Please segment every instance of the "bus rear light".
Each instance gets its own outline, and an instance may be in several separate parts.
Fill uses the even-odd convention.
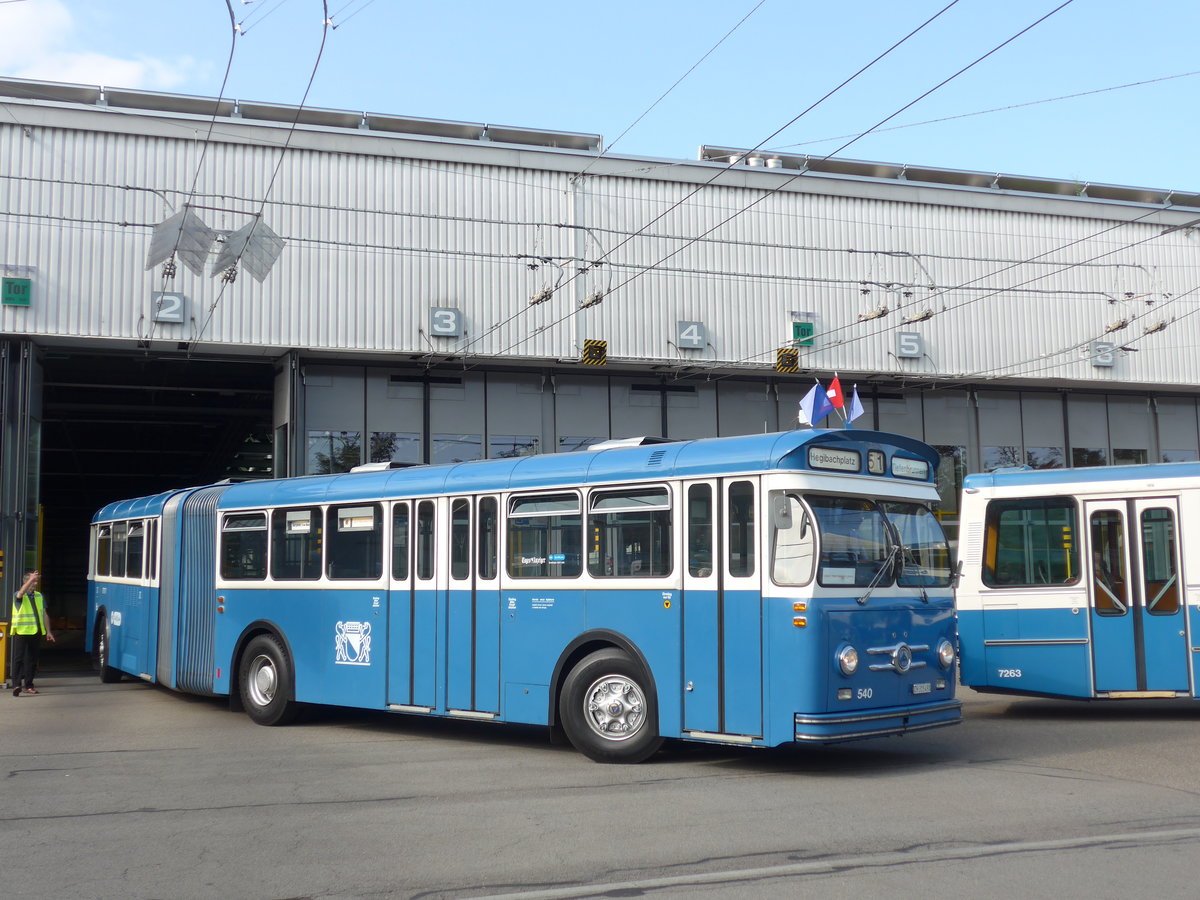
[[[807,626],[807,621],[806,617],[800,616],[795,616],[793,619],[793,623],[794,627],[802,628]]]

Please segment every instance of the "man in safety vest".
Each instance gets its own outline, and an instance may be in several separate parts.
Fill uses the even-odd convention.
[[[24,581],[13,600],[10,625],[13,684],[13,696],[18,697],[22,693],[39,694],[33,683],[42,634],[51,642],[55,641],[45,610],[43,595],[36,588],[41,575],[38,571],[27,572]]]

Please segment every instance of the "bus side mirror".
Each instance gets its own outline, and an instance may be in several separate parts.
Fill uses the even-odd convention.
[[[790,530],[792,526],[792,517],[790,499],[785,494],[780,494],[772,497],[772,523],[776,530]]]
[[[771,504],[771,514],[772,524],[775,529],[780,531],[789,530],[794,527],[793,506],[791,498],[785,494],[780,494],[772,497]],[[801,520],[799,537],[802,539],[807,537],[809,525],[809,517],[806,510]]]

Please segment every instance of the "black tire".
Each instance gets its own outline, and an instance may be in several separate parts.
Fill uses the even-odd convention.
[[[644,761],[657,751],[664,741],[658,734],[657,703],[650,681],[642,669],[627,653],[615,648],[607,648],[589,654],[572,669],[565,680],[559,699],[559,717],[568,738],[575,748],[594,761],[606,763],[636,763]]]
[[[242,653],[239,670],[239,693],[245,711],[254,722],[268,726],[288,724],[298,716],[301,706],[292,698],[293,678],[290,661],[280,641],[271,634],[253,637]]]
[[[107,614],[97,623],[94,644],[96,651],[96,663],[99,673],[100,682],[108,684],[120,682],[124,673],[110,665],[111,644],[107,624]]]

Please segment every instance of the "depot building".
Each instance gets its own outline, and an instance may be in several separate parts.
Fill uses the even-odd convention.
[[[367,462],[433,463],[574,450],[606,438],[649,435],[680,439],[792,429],[804,394],[834,378],[863,405],[854,425],[921,437],[941,452],[942,517],[953,538],[961,476],[1003,465],[1098,465],[1198,458],[1197,387],[1200,383],[1200,196],[1190,193],[702,146],[693,161],[607,154],[599,135],[8,79],[0,80],[0,400],[3,412],[0,507],[3,590],[15,591],[23,566],[37,562],[54,609],[69,619],[84,612],[88,520],[107,502],[212,481],[342,471]],[[819,427],[845,427],[844,411],[835,410]]]

